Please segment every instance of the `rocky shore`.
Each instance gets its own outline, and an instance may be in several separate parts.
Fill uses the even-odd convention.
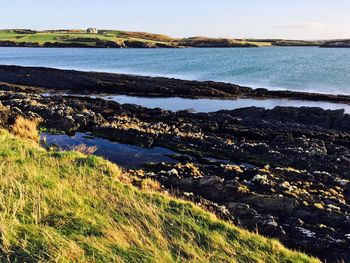
[[[80,42],[66,42],[68,43],[60,42],[46,42],[42,44],[41,43],[27,42],[18,42],[7,40],[0,41],[0,47],[20,47],[43,48],[176,48],[177,46],[173,44],[169,43],[148,42],[144,41],[130,40],[119,42],[105,40],[99,39],[89,39],[85,38],[80,40]],[[91,43],[83,43],[88,41],[86,40],[91,40]]]
[[[226,83],[208,81],[202,82],[159,77],[150,77],[120,74],[92,72],[85,72],[70,70],[62,70],[49,68],[33,67],[8,66],[0,65],[0,81],[1,89],[14,90],[20,91],[24,89],[28,91],[29,89],[35,92],[59,92],[90,95],[95,94],[121,94],[135,96],[160,97],[208,98],[220,98],[224,99],[243,98],[253,98],[260,99],[275,98],[316,101],[343,103],[350,104],[350,96],[342,95],[325,94],[282,90],[269,90],[261,88],[257,89]]]
[[[0,79],[17,84],[4,84],[0,86],[0,127],[9,128],[16,116],[21,115],[27,118],[39,120],[45,129],[60,130],[72,135],[76,132],[91,132],[96,135],[114,141],[147,147],[162,146],[176,151],[177,164],[158,163],[146,165],[145,169],[129,171],[140,179],[151,178],[160,182],[166,189],[211,209],[220,216],[250,230],[281,240],[288,247],[302,250],[329,262],[340,260],[350,262],[350,149],[350,116],[341,110],[331,111],[318,108],[289,108],[277,107],[271,110],[255,107],[212,113],[171,112],[160,109],[148,109],[135,105],[122,105],[115,102],[98,99],[69,96],[43,96],[38,93],[43,87],[53,89],[67,88],[73,91],[90,91],[103,87],[108,91],[117,90],[118,86],[112,83],[110,76],[120,85],[121,75],[93,73],[77,73],[73,71],[55,71],[51,74],[38,75],[48,69],[24,69],[17,67],[1,67]],[[197,86],[201,96],[210,96],[210,90],[218,91],[217,95],[238,94],[244,90],[248,93],[255,90],[227,84],[187,82],[181,84]],[[138,92],[139,81],[143,80],[150,85],[153,78],[131,77],[125,83],[124,91],[134,87],[133,92]],[[174,80],[157,78],[154,94],[163,94],[163,87],[170,89]],[[175,85],[172,90],[179,92],[184,89],[182,85]],[[33,87],[35,82],[41,89]],[[75,85],[79,79],[81,85]],[[186,90],[194,96],[191,90]],[[22,84],[31,86],[18,86]]]
[[[323,48],[350,48],[350,40],[348,39],[346,40],[339,40],[329,41],[325,43],[322,45],[320,46]]]

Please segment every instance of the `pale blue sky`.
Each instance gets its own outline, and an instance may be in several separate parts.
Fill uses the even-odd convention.
[[[29,0],[15,0],[7,1],[3,0],[1,4],[0,28],[9,28],[55,29],[62,28],[85,28],[91,26],[107,29],[117,29],[163,33],[178,37],[202,35],[217,37],[234,37],[279,38],[308,39],[339,38],[350,38],[350,0],[175,0],[171,1],[161,0]]]

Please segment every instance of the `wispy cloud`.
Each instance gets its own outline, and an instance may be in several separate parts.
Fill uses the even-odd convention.
[[[305,22],[301,23],[288,24],[282,25],[277,25],[276,28],[280,28],[297,29],[309,29],[322,28],[323,26],[323,24],[316,22]]]

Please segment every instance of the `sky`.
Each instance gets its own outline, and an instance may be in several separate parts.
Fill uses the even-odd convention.
[[[350,38],[350,0],[176,0],[170,1],[162,0],[44,0],[0,0],[1,6],[0,28],[5,29],[13,28],[48,29],[84,29],[88,27],[95,27],[101,29],[113,29],[159,33],[165,34],[176,37],[203,36],[216,37],[245,38],[258,38],[319,39]]]

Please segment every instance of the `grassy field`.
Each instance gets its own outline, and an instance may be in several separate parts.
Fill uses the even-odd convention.
[[[0,261],[21,262],[277,262],[319,262],[303,254],[286,249],[278,242],[237,228],[218,219],[213,215],[192,204],[146,189],[135,188],[128,183],[128,177],[121,169],[107,161],[94,156],[86,156],[77,152],[46,151],[35,142],[16,137],[0,129],[0,226],[1,232]]]
[[[86,33],[82,31],[68,32],[40,32],[30,33],[14,30],[0,30],[0,41],[12,41],[16,43],[35,43],[41,45],[45,43],[80,43],[90,45],[95,45],[96,39],[104,41],[111,41],[121,43],[126,40],[131,41],[137,41],[155,43],[162,43],[169,44],[173,39],[169,37],[161,35],[146,33],[130,32],[106,30],[102,30],[97,34],[92,34]]]
[[[51,43],[67,46],[81,45],[89,47],[95,47],[93,46],[103,47],[107,42],[112,43],[116,43],[120,46],[125,47],[139,47],[140,42],[147,47],[153,47],[156,45],[163,47],[183,46],[192,47],[256,47],[279,46],[296,46],[319,45],[323,43],[319,42],[312,42],[295,40],[251,39],[234,39],[216,38],[196,37],[181,39],[174,38],[164,35],[141,32],[133,32],[113,30],[101,30],[96,34],[90,34],[82,30],[41,31],[21,30],[0,30],[0,42],[9,42],[19,46],[28,44],[40,46],[46,45]]]

